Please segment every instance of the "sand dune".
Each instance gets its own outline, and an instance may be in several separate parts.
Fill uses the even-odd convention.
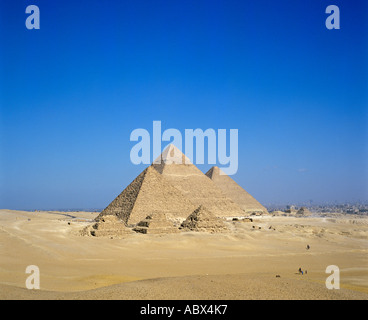
[[[255,275],[237,274],[235,275],[194,275],[190,276],[152,279],[123,283],[85,291],[75,292],[61,292],[29,290],[12,286],[0,285],[1,292],[6,292],[6,299],[40,299],[44,300],[53,299],[70,299],[75,300],[79,299],[98,300],[104,299],[125,300],[176,300],[180,299],[189,300],[222,300],[226,299],[233,300],[281,299],[296,300],[318,299],[341,300],[366,300],[368,294],[343,288],[335,291],[327,290],[319,282],[303,281],[300,277],[278,278],[268,275]]]
[[[368,299],[368,219],[351,219],[351,217],[330,218],[256,217],[252,222],[226,222],[229,231],[222,233],[183,232],[172,234],[128,234],[117,238],[105,237],[100,238],[80,236],[80,230],[91,223],[98,213],[82,212],[32,212],[0,210],[0,299],[194,299]],[[28,275],[24,271],[28,265],[38,265],[41,276],[41,290],[25,290],[25,281]],[[328,275],[324,271],[328,265],[337,265],[340,269],[341,290],[331,290],[326,289],[325,280]],[[307,275],[298,275],[298,267],[308,271]],[[307,243],[311,249],[306,249]]]

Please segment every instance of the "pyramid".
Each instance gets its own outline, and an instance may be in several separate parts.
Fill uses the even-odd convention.
[[[171,184],[151,166],[150,166],[137,176],[135,180],[104,209],[96,219],[96,221],[107,215],[114,215],[123,221],[126,225],[134,225],[146,218],[148,214],[165,213],[168,218],[185,219],[196,207],[190,200],[186,198]]]
[[[215,216],[204,207],[200,205],[193,213],[189,215],[187,219],[181,224],[180,229],[194,231],[199,231],[220,232],[225,231],[226,229],[224,222],[219,218]]]
[[[136,232],[146,234],[148,233],[153,234],[172,233],[179,232],[178,228],[175,228],[172,222],[170,222],[166,215],[166,214],[162,213],[156,213],[149,215],[143,220],[139,222],[135,228],[132,229]]]
[[[247,213],[255,213],[266,214],[268,213],[267,209],[263,206],[253,197],[246,191],[241,187],[231,178],[223,172],[217,166],[213,166],[205,175],[210,178],[223,192],[237,204]]]
[[[167,180],[193,203],[197,206],[203,205],[217,217],[231,217],[244,216],[244,211],[227,196],[224,193],[217,185],[206,176],[194,165],[190,161],[182,152],[173,145],[171,143],[153,164],[152,166]]]
[[[120,236],[128,234],[135,233],[131,229],[127,228],[123,222],[115,216],[105,216],[100,219],[93,226],[88,226],[81,231],[81,235],[88,236],[104,237],[105,236]]]

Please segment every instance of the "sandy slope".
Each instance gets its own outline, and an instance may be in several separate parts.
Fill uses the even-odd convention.
[[[368,299],[368,219],[326,218],[261,217],[252,223],[227,223],[232,231],[224,234],[206,234],[190,232],[163,236],[135,234],[119,239],[84,237],[78,236],[78,231],[89,223],[98,214],[85,212],[29,212],[0,210],[0,299],[111,299],[304,299]],[[340,267],[341,290],[328,291],[325,286],[325,270],[328,265],[336,265]],[[26,268],[30,264],[39,266],[41,274],[41,290],[25,290]],[[299,267],[308,270],[307,276],[296,274]],[[311,250],[304,249],[309,243]]]

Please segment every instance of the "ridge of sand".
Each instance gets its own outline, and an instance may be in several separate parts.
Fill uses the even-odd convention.
[[[239,274],[227,274],[223,275],[199,275],[141,280],[112,285],[91,290],[75,292],[60,292],[37,290],[28,290],[24,288],[14,287],[0,284],[0,299],[4,300],[23,299],[41,300],[58,299],[79,300],[83,299],[94,300],[105,300],[109,299],[120,300],[222,300],[315,300],[368,300],[368,294],[345,288],[337,290],[326,290],[324,283],[312,282],[297,276],[291,277],[263,275]]]
[[[99,213],[83,212],[32,212],[0,210],[0,299],[76,298],[121,299],[167,298],[200,299],[333,299],[367,299],[368,289],[368,218],[360,218],[349,215],[326,218],[311,217],[307,218],[261,216],[246,224],[235,221],[224,221],[230,232],[219,233],[182,232],[173,234],[148,234],[144,236],[136,233],[130,234],[122,239],[105,237],[82,237],[76,234],[86,226],[94,224],[93,218]],[[41,290],[32,292],[25,289],[25,281],[28,276],[24,271],[28,265],[39,265],[41,277]],[[325,281],[328,276],[325,272],[327,265],[337,265],[340,269],[341,290],[331,291],[326,288]],[[306,276],[297,274],[298,267],[309,271]]]

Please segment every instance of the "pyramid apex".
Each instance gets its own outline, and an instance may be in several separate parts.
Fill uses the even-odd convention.
[[[206,176],[207,176],[212,179],[213,176],[220,175],[226,175],[218,166],[214,166],[212,167],[207,171]]]
[[[167,145],[163,152],[171,152],[173,150],[176,152],[182,153],[183,152],[172,143],[168,144],[170,145]]]
[[[214,166],[210,169],[212,169],[212,171],[217,173],[221,172],[221,170],[218,166]]]
[[[172,143],[171,142],[164,150],[159,157],[157,157],[153,163],[154,164],[190,164],[191,162],[188,157],[185,156],[183,152]]]

